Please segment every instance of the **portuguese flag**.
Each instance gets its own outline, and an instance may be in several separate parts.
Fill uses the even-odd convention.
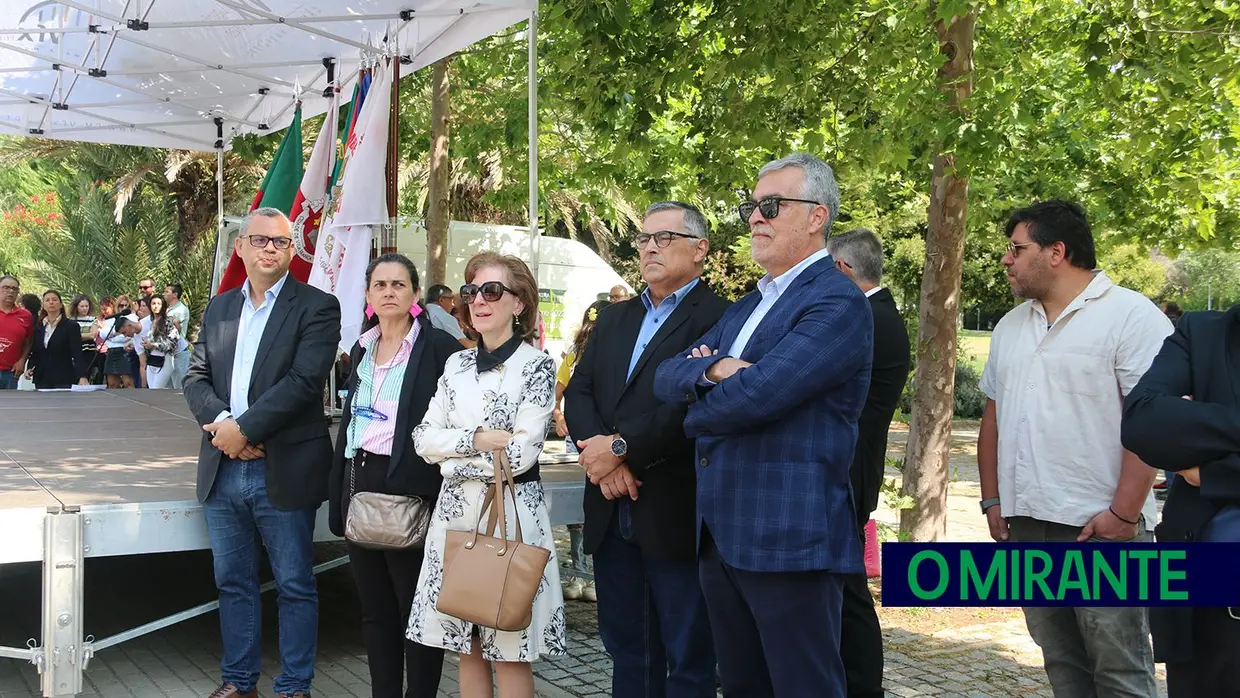
[[[293,121],[284,134],[272,162],[258,190],[249,210],[252,211],[260,207],[273,207],[289,215],[303,178],[302,119],[300,104],[296,109]],[[247,277],[244,267],[234,248],[216,293],[221,293],[241,286]]]

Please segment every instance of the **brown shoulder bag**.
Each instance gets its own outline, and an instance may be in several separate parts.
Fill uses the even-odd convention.
[[[482,626],[502,631],[520,631],[531,625],[534,600],[551,553],[548,549],[524,544],[512,472],[505,450],[494,451],[494,461],[498,468],[493,487],[487,494],[473,531],[448,531],[444,554],[444,576],[436,608],[441,613]],[[504,489],[511,491],[516,525],[516,540],[507,539]],[[480,534],[482,516],[490,508],[490,513],[485,534]],[[500,525],[499,537],[494,537],[497,519]]]

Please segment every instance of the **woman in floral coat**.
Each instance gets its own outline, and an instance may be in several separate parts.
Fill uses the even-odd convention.
[[[482,253],[469,260],[459,298],[468,308],[467,322],[481,336],[478,347],[451,355],[423,422],[412,432],[416,451],[425,460],[440,467],[444,480],[426,539],[425,557],[406,635],[411,641],[459,652],[461,697],[491,696],[493,662],[501,698],[534,695],[531,663],[540,657],[562,655],[566,652],[564,606],[549,515],[537,467],[554,406],[554,361],[525,342],[536,332],[537,287],[527,265],[516,257]],[[516,506],[506,499],[509,537],[515,535],[514,516],[519,516],[525,543],[552,550],[533,604],[533,620],[526,630],[506,632],[480,627],[435,610],[443,580],[444,547],[448,530],[471,531],[478,523],[484,498],[496,475],[493,451],[505,449],[516,479]]]

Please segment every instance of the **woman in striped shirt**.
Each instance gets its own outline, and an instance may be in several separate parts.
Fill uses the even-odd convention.
[[[419,302],[419,278],[412,261],[400,254],[385,254],[372,261],[366,271],[367,301],[372,311],[366,329],[350,353],[352,372],[346,383],[347,393],[329,488],[329,525],[334,534],[343,536],[353,492],[372,492],[421,497],[427,507],[433,508],[443,480],[438,468],[427,464],[415,451],[410,433],[423,419],[449,356],[462,348],[450,334],[432,327]],[[405,632],[422,562],[423,548],[392,551],[370,550],[346,541],[351,566],[362,605],[362,623],[374,698],[432,698],[437,695],[444,651],[405,640]],[[409,690],[402,691],[403,676],[407,669]]]

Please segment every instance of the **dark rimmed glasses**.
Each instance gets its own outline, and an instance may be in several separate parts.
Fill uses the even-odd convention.
[[[674,231],[665,230],[652,233],[647,233],[643,232],[636,235],[634,239],[636,245],[639,249],[644,248],[653,239],[658,248],[665,248],[669,246],[673,238],[702,239],[695,235]]]
[[[814,205],[821,205],[820,202],[810,200],[775,196],[770,196],[757,201],[744,201],[737,206],[742,221],[748,221],[756,209],[767,219],[775,219],[779,214],[781,206],[784,202],[804,203]]]
[[[506,292],[516,296],[516,292],[498,281],[489,281],[480,285],[472,284],[466,284],[460,287],[459,296],[462,302],[467,305],[472,304],[479,293],[485,301],[492,303],[498,302],[502,296]]]
[[[292,246],[293,240],[291,237],[275,237],[255,234],[244,236],[248,241],[250,245],[256,248],[261,249],[266,248],[269,242],[278,250],[285,250]]]

